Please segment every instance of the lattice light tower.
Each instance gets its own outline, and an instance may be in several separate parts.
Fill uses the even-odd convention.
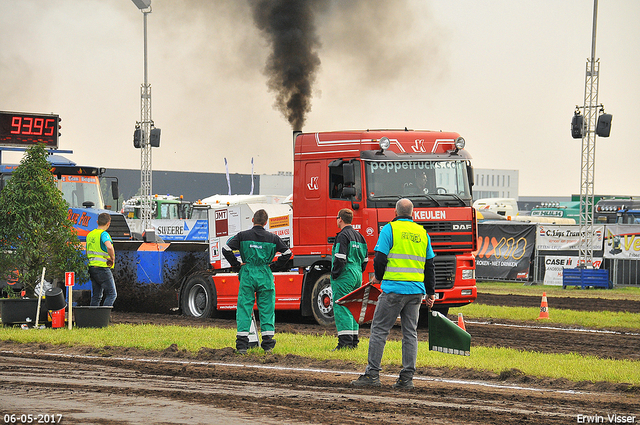
[[[142,231],[148,228],[151,221],[152,215],[151,197],[152,193],[152,162],[150,138],[153,125],[151,117],[151,88],[148,82],[147,49],[147,15],[151,13],[150,0],[132,0],[135,5],[142,11],[143,15],[144,41],[144,79],[141,88],[141,117],[140,121],[136,123],[136,129],[142,130],[138,134],[138,141],[141,152],[141,183],[140,206],[140,217],[142,220]],[[134,146],[136,146],[136,137],[134,132]]]
[[[581,174],[580,205],[580,220],[579,260],[578,267],[593,268],[593,246],[592,239],[594,235],[594,187],[595,147],[596,135],[603,137],[609,137],[611,119],[611,115],[604,114],[604,106],[598,103],[599,71],[599,60],[595,56],[598,0],[594,0],[591,58],[587,60],[584,103],[582,108],[577,105],[572,124],[572,137],[582,139]],[[580,109],[584,110],[584,119],[580,114]],[[598,117],[598,108],[600,108],[600,114]]]

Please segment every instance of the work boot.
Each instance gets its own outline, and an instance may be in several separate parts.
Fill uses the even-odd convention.
[[[236,353],[245,354],[250,347],[249,339],[247,336],[243,336],[237,335],[236,342]],[[240,353],[242,351],[245,353]]]
[[[411,377],[399,377],[396,382],[397,383],[393,384],[393,388],[398,389],[413,389],[414,387],[413,381]]]
[[[353,335],[352,340],[351,348],[356,349],[359,343],[359,339],[358,335]]]
[[[262,338],[261,346],[265,352],[271,352],[275,346],[276,344],[276,340],[270,335],[263,335]]]
[[[337,351],[339,350],[352,348],[352,336],[350,335],[339,335],[338,338],[338,345],[333,349],[330,351]]]
[[[363,374],[356,380],[351,381],[351,386],[362,387],[380,387],[381,385],[379,375],[375,375],[375,376],[367,374]]]

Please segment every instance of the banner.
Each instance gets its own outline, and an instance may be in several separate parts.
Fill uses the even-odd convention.
[[[149,227],[155,229],[157,235],[165,241],[204,241],[208,240],[208,220],[181,220],[159,219],[152,219]],[[126,219],[130,229],[132,232],[143,233],[142,224],[142,219]]]
[[[562,286],[563,282],[563,268],[575,268],[579,261],[579,256],[546,256],[544,260],[545,270],[543,284],[546,285],[555,285]],[[593,258],[593,268],[599,269],[602,263],[602,258]]]
[[[530,264],[535,244],[535,225],[525,224],[490,224],[478,223],[478,251],[476,255],[476,278],[481,279],[522,280],[528,279]]]
[[[580,234],[580,225],[554,225],[538,224],[536,243],[536,249],[545,251],[550,250],[560,251],[569,250],[579,250]],[[593,235],[591,235],[591,249],[598,251],[602,249],[604,230],[604,225],[593,226]]]
[[[636,260],[640,259],[640,225],[620,225],[616,224],[606,226],[604,246],[604,257],[615,259],[632,259]]]

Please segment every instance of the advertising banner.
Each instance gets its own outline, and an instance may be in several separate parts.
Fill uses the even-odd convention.
[[[478,252],[476,256],[476,277],[479,279],[524,280],[528,279],[530,264],[535,244],[535,225],[525,224],[486,224],[478,223]]]
[[[545,269],[543,285],[555,285],[562,286],[563,282],[563,268],[573,268],[578,264],[579,256],[546,256],[544,260]],[[593,258],[593,264],[594,268],[599,269],[602,262],[602,258]]]
[[[164,241],[206,241],[208,238],[208,225],[207,220],[151,220],[151,226],[156,229],[156,234],[161,237]]]
[[[604,257],[615,259],[632,259],[636,260],[640,259],[640,225],[616,225],[606,225],[604,248]]]
[[[580,236],[580,225],[553,225],[539,224],[537,229],[536,248],[538,250],[545,251],[550,250],[554,251],[575,250],[579,250]],[[592,249],[598,251],[602,249],[603,243],[604,225],[593,226],[593,233],[590,238]]]

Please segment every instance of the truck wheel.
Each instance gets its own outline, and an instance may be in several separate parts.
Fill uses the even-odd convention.
[[[181,303],[182,311],[184,315],[200,318],[211,318],[216,310],[216,294],[215,285],[210,275],[197,274],[188,278],[182,292]]]
[[[317,323],[323,326],[330,326],[334,324],[332,297],[332,290],[330,284],[330,275],[327,273],[320,276],[314,285],[311,299],[313,315]]]

